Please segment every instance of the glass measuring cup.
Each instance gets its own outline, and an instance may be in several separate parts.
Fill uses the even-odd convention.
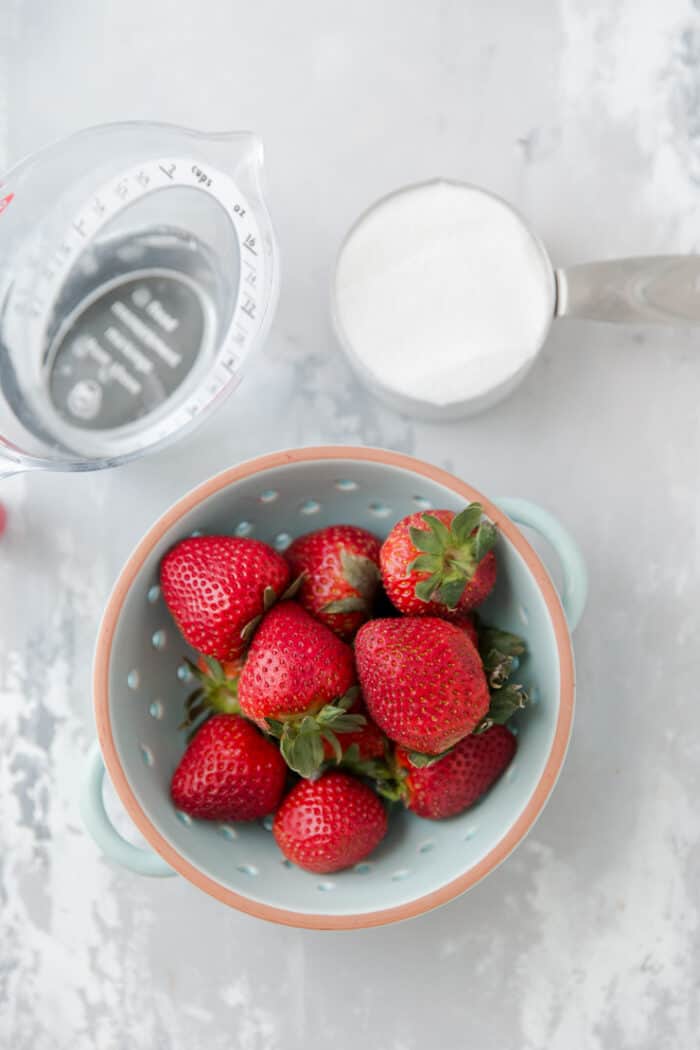
[[[204,134],[164,124],[124,123],[91,128],[38,152],[0,178],[0,476],[24,470],[89,470],[116,465],[170,442],[196,425],[236,387],[251,356],[267,332],[278,297],[278,263],[274,234],[261,191],[262,145],[249,133]]]
[[[449,420],[484,410],[509,394],[523,380],[544,344],[553,321],[572,318],[621,323],[700,324],[700,256],[664,256],[631,258],[555,268],[544,245],[510,204],[480,187],[441,178],[400,189],[374,203],[351,227],[339,250],[331,292],[331,308],[336,334],[357,374],[376,395],[402,413],[430,420]],[[514,330],[501,325],[498,340],[478,346],[478,357],[457,359],[438,392],[429,397],[427,375],[439,368],[440,338],[458,342],[465,330],[478,342],[478,334],[465,323],[456,332],[440,326],[441,316],[451,310],[460,319],[458,299],[467,295],[458,262],[440,247],[462,222],[464,252],[479,244],[489,258],[465,268],[466,278],[474,283],[472,302],[486,324],[490,310],[497,322],[519,295],[528,301],[527,324]],[[407,383],[406,372],[419,354],[424,357],[424,374]],[[372,325],[377,323],[387,335],[372,342]],[[421,299],[430,306],[429,314],[416,308]],[[459,210],[465,196],[469,198],[469,207]],[[387,345],[394,355],[388,365]],[[352,309],[359,302],[363,312]]]

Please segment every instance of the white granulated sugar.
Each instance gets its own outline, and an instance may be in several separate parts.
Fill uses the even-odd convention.
[[[535,356],[551,321],[553,305],[553,273],[541,245],[506,203],[474,187],[439,180],[406,189],[382,201],[362,218],[351,232],[341,252],[336,273],[335,296],[336,317],[347,346],[362,371],[387,391],[442,407],[479,397],[514,376]]]

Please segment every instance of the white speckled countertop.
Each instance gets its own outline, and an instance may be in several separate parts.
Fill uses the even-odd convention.
[[[284,257],[283,292],[268,349],[234,401],[182,446],[118,471],[71,477],[35,475],[2,483],[11,518],[0,552],[0,1042],[1,1050],[413,1050],[432,1045],[447,1050],[693,1050],[700,1030],[700,736],[697,726],[700,614],[700,441],[698,333],[558,325],[539,363],[513,398],[486,415],[454,425],[416,424],[377,405],[352,378],[330,334],[326,296],[330,265],[343,231],[362,207],[397,185],[442,173],[483,184],[517,204],[559,262],[700,248],[700,4],[689,0],[548,0],[423,4],[400,2],[135,2],[5,0],[0,18],[0,166],[60,135],[93,123],[137,116],[209,128],[253,127],[266,142],[269,198]],[[124,557],[147,525],[189,486],[235,461],[284,446],[330,441],[386,445],[444,465],[490,494],[524,494],[548,506],[579,536],[591,569],[591,604],[576,637],[579,695],[573,742],[560,784],[537,826],[515,855],[483,883],[450,906],[400,926],[346,934],[320,934],[275,927],[226,910],[181,880],[143,880],[109,867],[81,830],[76,803],[84,754],[93,735],[90,689],[91,652],[101,607]]]

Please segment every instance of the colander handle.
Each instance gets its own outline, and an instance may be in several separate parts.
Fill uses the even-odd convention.
[[[102,851],[110,860],[139,875],[162,877],[176,875],[175,871],[155,852],[135,846],[124,839],[115,829],[105,809],[103,797],[103,782],[105,774],[105,768],[98,744],[94,742],[88,755],[81,797],[81,814],[85,828]]]
[[[569,627],[573,631],[579,623],[586,604],[588,589],[588,576],[585,562],[580,548],[569,532],[553,515],[539,506],[527,500],[511,497],[498,499],[495,503],[517,524],[531,528],[541,535],[553,548],[561,564],[563,575],[563,583],[561,601]]]

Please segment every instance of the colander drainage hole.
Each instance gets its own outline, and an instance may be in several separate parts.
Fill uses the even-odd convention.
[[[357,874],[362,875],[366,875],[370,873],[372,869],[372,865],[367,862],[362,862],[354,866],[353,871]]]
[[[527,626],[529,623],[529,614],[527,609],[524,605],[520,605],[518,609],[518,615],[520,620],[523,625]]]
[[[511,782],[516,779],[518,771],[517,763],[511,763],[505,774],[505,781]]]
[[[149,707],[149,712],[152,717],[157,720],[162,720],[164,713],[164,706],[162,700],[154,700]]]
[[[476,835],[478,830],[478,826],[470,826],[467,830],[464,836],[464,841],[467,842],[472,840]]]
[[[148,602],[151,604],[156,604],[160,596],[160,587],[157,583],[149,589],[147,596]]]
[[[423,496],[417,495],[413,495],[413,502],[419,509],[423,510],[432,509],[432,501]]]
[[[218,826],[218,830],[221,835],[230,841],[234,841],[238,838],[238,834],[235,828],[227,824],[223,824]]]
[[[254,524],[248,520],[243,520],[236,525],[235,532],[236,537],[246,537],[252,534],[254,530]]]
[[[148,767],[152,767],[155,761],[153,753],[147,745],[141,744],[140,749],[143,761]]]
[[[327,892],[331,891],[335,889],[335,883],[331,881],[324,881],[317,884],[317,889],[322,892]]]
[[[400,869],[396,871],[391,875],[391,881],[402,881],[410,876],[411,873],[409,869]]]
[[[317,501],[313,499],[309,499],[302,503],[299,509],[301,514],[308,516],[317,514],[321,508],[321,504]]]
[[[279,494],[277,490],[272,489],[269,489],[262,491],[258,498],[261,503],[266,504],[274,502],[278,498]]]
[[[384,503],[379,501],[374,501],[369,504],[369,510],[376,516],[380,518],[387,518],[392,512],[391,507]]]
[[[285,868],[290,869],[293,867],[292,863],[289,859],[285,858],[282,858],[281,863]]]
[[[128,672],[127,678],[127,684],[130,689],[135,690],[139,689],[140,681],[140,675],[137,669],[133,669]]]
[[[187,827],[191,826],[192,822],[192,818],[186,813],[180,810],[176,810],[176,814],[181,823]]]
[[[435,848],[435,844],[432,840],[428,840],[420,845],[418,848],[418,853],[425,854],[430,852]]]
[[[153,633],[151,640],[152,647],[156,650],[159,651],[165,648],[167,641],[167,636],[164,629],[158,629]]]
[[[251,864],[243,864],[237,866],[237,869],[240,873],[250,877],[257,876],[259,872],[258,868]]]
[[[190,534],[191,537],[195,538],[200,537],[204,534],[202,529],[194,529]]]
[[[261,824],[264,829],[269,832],[272,831],[274,819],[272,815],[269,815],[262,819]]]
[[[337,490],[343,492],[349,492],[357,490],[358,486],[357,482],[349,479],[337,479],[334,484]]]
[[[273,545],[277,551],[282,552],[286,550],[290,545],[292,541],[292,536],[286,532],[281,532],[274,537]]]
[[[193,676],[190,667],[184,662],[179,664],[177,671],[177,676],[180,681],[184,683],[190,682]]]

